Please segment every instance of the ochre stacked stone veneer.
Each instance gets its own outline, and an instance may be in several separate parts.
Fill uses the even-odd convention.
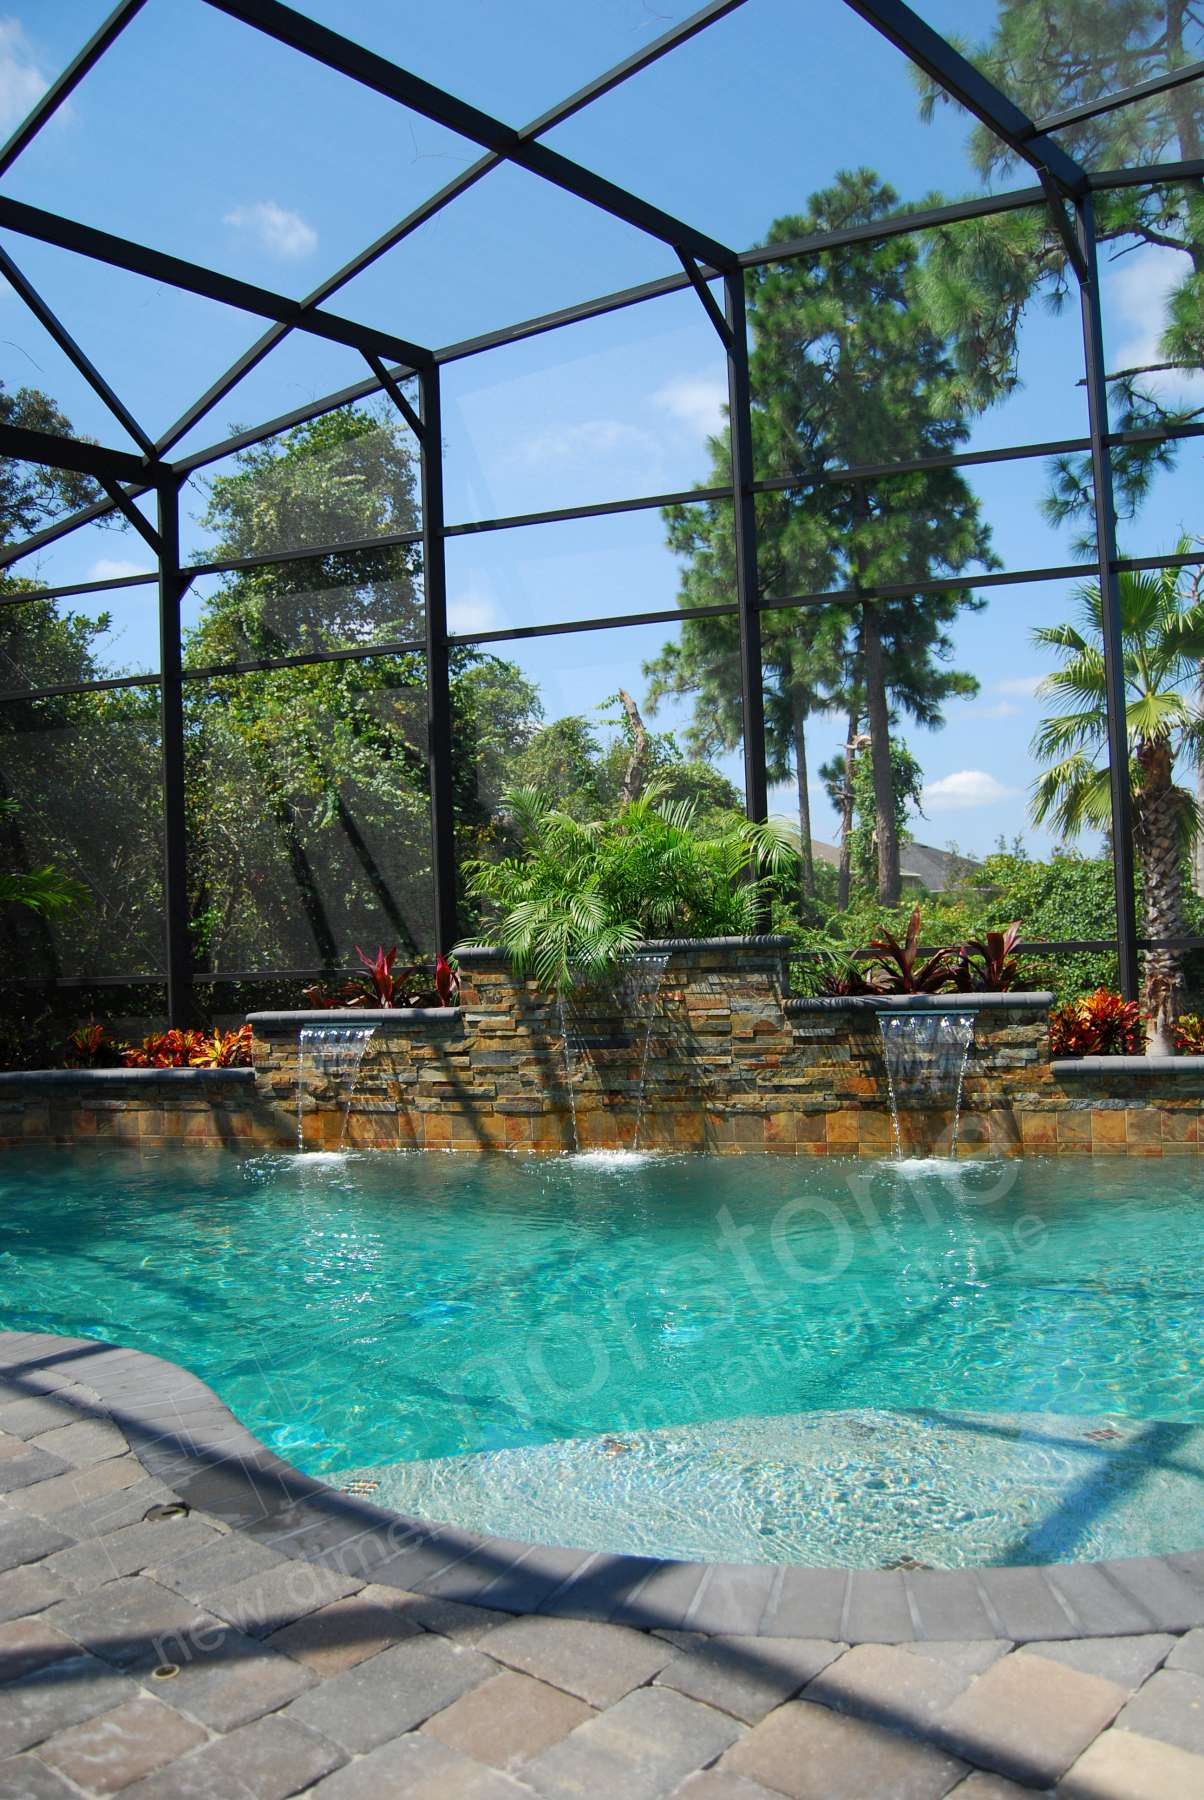
[[[874,1002],[788,999],[785,938],[666,943],[664,972],[654,999],[582,994],[565,1010],[491,951],[464,953],[459,1009],[253,1014],[254,1070],[60,1073],[0,1076],[0,1140],[293,1147],[300,1127],[306,1148],[502,1149],[527,1153],[632,1146],[669,1150],[884,1156],[894,1145],[878,1017]],[[1204,1149],[1204,1058],[1050,1063],[1048,1051],[1049,994],[1010,994],[894,1003],[975,1013],[975,1039],[966,1070],[957,1153],[1193,1155]],[[375,1026],[354,1085],[321,1072],[299,1049],[303,1026],[370,1025]],[[902,1110],[903,1143],[908,1151],[948,1153],[952,1143],[952,1108],[910,1103]]]

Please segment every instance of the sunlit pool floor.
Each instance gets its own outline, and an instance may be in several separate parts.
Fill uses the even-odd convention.
[[[1102,1417],[858,1409],[733,1420],[650,1431],[628,1432],[360,1470],[334,1480],[382,1506],[510,1538],[683,1559],[879,1568],[1025,1564],[1168,1553],[1183,1547],[1194,1519],[1204,1539],[1204,1426]]]

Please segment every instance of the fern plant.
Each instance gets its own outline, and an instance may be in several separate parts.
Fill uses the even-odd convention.
[[[583,823],[556,809],[548,796],[531,787],[510,791],[502,800],[520,851],[502,861],[473,861],[465,869],[469,890],[494,917],[477,941],[505,949],[517,974],[531,976],[550,992],[563,993],[576,984],[601,982],[646,939],[673,936],[697,937],[746,934],[756,930],[776,883],[796,869],[798,855],[783,827],[728,814],[701,826],[693,803],[669,800],[654,786],[615,817]]]

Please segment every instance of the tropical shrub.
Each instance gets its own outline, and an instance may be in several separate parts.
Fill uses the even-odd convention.
[[[1126,736],[1129,748],[1133,838],[1140,870],[1143,923],[1146,934],[1157,940],[1188,936],[1188,851],[1202,823],[1193,791],[1174,776],[1200,767],[1204,733],[1198,695],[1204,652],[1204,597],[1180,567],[1153,572],[1125,571],[1118,578]],[[1035,822],[1053,819],[1067,838],[1086,826],[1107,831],[1111,823],[1102,597],[1097,584],[1078,589],[1078,620],[1034,630],[1034,642],[1059,653],[1062,665],[1039,685],[1038,694],[1068,708],[1044,720],[1034,740],[1035,753],[1046,766],[1034,787],[1032,811]],[[1182,953],[1161,948],[1147,952],[1143,960],[1143,1000],[1154,1043],[1169,1050],[1174,1019],[1183,1008],[1186,977]],[[1194,546],[1186,536],[1176,546],[1178,556],[1188,557]]]
[[[1012,990],[1018,984],[1018,968],[1013,956],[1020,936],[1020,921],[1014,921],[1003,931],[988,931],[982,940],[971,940],[960,946],[954,977],[956,988],[962,992],[1000,992]]]
[[[458,976],[444,956],[436,957],[432,986],[427,983],[424,968],[416,963],[395,974],[393,966],[397,955],[396,944],[387,951],[380,945],[371,959],[357,945],[356,950],[367,972],[367,976],[353,977],[334,990],[317,983],[302,991],[316,1009],[391,1009],[401,1007],[446,1007],[456,1004],[459,984]]]
[[[948,949],[939,950],[920,960],[921,910],[916,906],[909,917],[905,938],[901,941],[886,929],[879,938],[871,940],[868,966],[872,991],[887,994],[934,994],[952,987],[954,976],[954,952]]]
[[[222,1067],[249,1066],[251,1059],[251,1027],[246,1025],[230,1032],[174,1029],[149,1035],[138,1045],[124,1046],[121,1059],[125,1066],[133,1068]]]
[[[1176,1048],[1180,1053],[1194,1055],[1204,1055],[1204,1015],[1193,1013],[1181,1015],[1175,1024],[1174,1033]]]
[[[95,1021],[89,1021],[74,1028],[69,1035],[65,1065],[72,1068],[91,1068],[120,1066],[124,1047],[112,1037],[105,1026]]]
[[[1144,1017],[1138,1001],[1127,1001],[1117,992],[1102,988],[1077,998],[1054,1010],[1050,1017],[1050,1049],[1054,1057],[1074,1057],[1115,1054],[1139,1054],[1143,1049]]]
[[[89,897],[87,889],[81,883],[54,864],[48,863],[23,873],[0,872],[0,905],[18,905],[44,916],[54,916],[85,904]],[[0,819],[12,819],[18,811],[17,803],[8,798],[0,798]]]
[[[201,1034],[201,1043],[193,1049],[188,1066],[221,1068],[249,1066],[251,1062],[252,1028],[248,1022],[225,1033],[216,1028],[208,1038]]]
[[[470,861],[465,870],[469,891],[492,917],[477,940],[506,949],[517,974],[530,973],[545,989],[562,993],[578,982],[602,981],[645,938],[745,934],[758,930],[777,883],[795,875],[798,857],[782,827],[727,812],[701,820],[694,802],[665,799],[654,784],[617,816],[583,823],[555,808],[548,796],[532,788],[513,790],[502,799],[520,850],[502,861]]]

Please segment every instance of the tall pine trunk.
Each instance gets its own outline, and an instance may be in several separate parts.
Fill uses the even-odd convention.
[[[844,781],[842,793],[840,851],[838,875],[838,907],[841,912],[848,910],[851,887],[851,837],[854,821],[854,770],[857,740],[860,722],[860,711],[852,707],[848,713],[844,766]]]
[[[866,693],[866,707],[875,807],[878,871],[878,899],[885,905],[896,905],[900,896],[900,853],[896,826],[893,772],[891,764],[889,714],[881,633],[873,602],[862,605],[861,643]]]
[[[805,728],[808,711],[797,688],[792,695],[792,734],[797,787],[802,877],[802,892],[805,899],[812,899],[815,895],[815,881]]]
[[[1139,743],[1136,754],[1140,777],[1135,809],[1135,841],[1141,863],[1144,935],[1154,939],[1183,937],[1188,934],[1183,902],[1183,797],[1173,784],[1171,751],[1165,741]],[[1143,1007],[1151,1021],[1147,1049],[1153,1056],[1174,1054],[1172,1027],[1182,1007],[1184,982],[1181,952],[1151,949],[1143,958]]]

